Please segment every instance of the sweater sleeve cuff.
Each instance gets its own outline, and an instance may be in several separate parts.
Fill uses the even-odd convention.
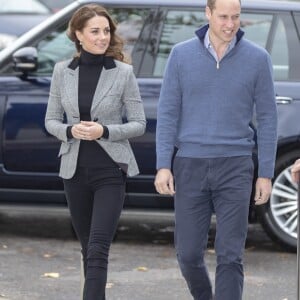
[[[102,138],[108,139],[109,137],[109,131],[107,126],[103,126],[103,133]]]
[[[72,126],[68,126],[67,129],[66,134],[68,139],[72,139],[73,138],[72,131],[71,133]]]

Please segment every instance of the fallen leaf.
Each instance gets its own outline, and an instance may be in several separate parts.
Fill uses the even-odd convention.
[[[60,274],[59,276],[59,273],[51,272],[49,273],[44,273],[42,277],[55,278],[59,278]]]
[[[47,253],[42,256],[45,258],[51,258],[52,256],[53,255]]]
[[[145,272],[149,270],[147,269],[149,268],[141,266],[135,269],[138,271],[142,271]]]
[[[112,283],[108,283],[110,282],[106,283],[106,288],[112,288],[114,284]]]

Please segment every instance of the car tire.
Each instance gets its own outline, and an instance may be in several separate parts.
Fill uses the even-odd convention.
[[[298,188],[296,183],[292,182],[290,169],[295,160],[300,157],[300,150],[294,150],[278,157],[276,161],[272,192],[269,201],[265,205],[257,206],[257,211],[259,220],[266,232],[273,241],[280,244],[285,249],[291,251],[297,251],[297,237],[298,215],[298,202],[297,200]]]

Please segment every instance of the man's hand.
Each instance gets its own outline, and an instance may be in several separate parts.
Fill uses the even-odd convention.
[[[264,204],[268,201],[271,194],[272,186],[272,184],[271,179],[267,178],[261,178],[261,177],[257,179],[256,183],[255,192],[255,196],[254,201],[255,199],[255,205],[260,205]]]
[[[161,194],[174,196],[175,193],[173,176],[170,170],[168,169],[161,169],[157,172],[154,184],[157,192]]]
[[[297,159],[294,163],[291,169],[291,173],[292,179],[294,182],[299,183],[300,177],[300,159]]]

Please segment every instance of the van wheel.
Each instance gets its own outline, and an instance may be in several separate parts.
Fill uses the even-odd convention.
[[[284,247],[286,250],[295,251],[297,250],[297,238],[298,216],[298,202],[297,200],[298,188],[296,183],[292,182],[290,169],[296,159],[300,158],[300,151],[295,150],[279,157],[276,162],[275,169],[275,176],[274,176],[272,192],[269,201],[265,205],[257,206],[258,217],[263,227],[272,240]]]

